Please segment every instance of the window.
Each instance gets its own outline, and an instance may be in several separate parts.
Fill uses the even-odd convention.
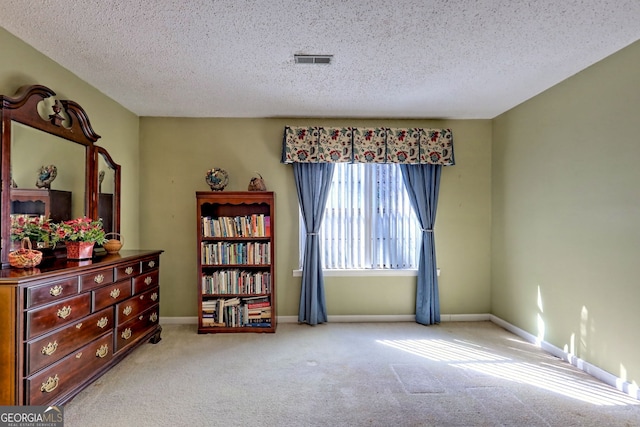
[[[321,228],[319,233],[323,268],[328,270],[337,269],[418,269],[420,227],[405,189],[399,164],[360,164],[336,163],[335,169]],[[301,266],[304,253],[305,232],[302,217],[300,223]]]

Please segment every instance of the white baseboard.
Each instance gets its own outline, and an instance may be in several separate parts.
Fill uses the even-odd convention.
[[[280,323],[298,323],[298,317],[296,316],[277,316],[277,322]]]
[[[547,352],[567,362],[588,374],[636,399],[640,400],[640,391],[639,387],[618,377],[567,352],[543,340],[541,341],[534,335],[527,332],[505,321],[494,315],[490,315],[490,321],[531,343],[536,345]]]
[[[415,322],[415,315],[328,315],[328,323],[347,323],[358,322],[363,323],[386,322]]]
[[[451,314],[449,315],[445,314],[441,314],[441,322],[461,322],[484,321],[490,321],[490,314],[486,313],[480,313],[478,314]]]

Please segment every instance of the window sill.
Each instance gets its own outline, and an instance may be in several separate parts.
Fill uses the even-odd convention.
[[[323,270],[323,275],[326,277],[332,276],[339,277],[352,277],[356,276],[360,277],[367,276],[397,276],[417,276],[417,270],[403,269],[354,269],[350,270]],[[293,270],[293,277],[301,277],[302,273],[302,270]],[[440,269],[437,269],[437,275],[440,276]]]

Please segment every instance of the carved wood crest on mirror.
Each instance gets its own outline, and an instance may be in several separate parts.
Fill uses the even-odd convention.
[[[120,233],[120,190],[121,168],[113,160],[105,148],[94,144],[101,137],[93,130],[86,111],[74,101],[57,99],[55,92],[45,86],[34,85],[20,88],[14,96],[0,95],[1,141],[1,208],[0,217],[1,249],[0,258],[3,268],[8,266],[8,254],[12,250],[11,219],[19,215],[40,216],[58,222],[85,216],[95,219],[102,218],[106,233]]]

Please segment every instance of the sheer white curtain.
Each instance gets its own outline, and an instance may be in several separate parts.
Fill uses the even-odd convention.
[[[404,186],[400,169],[397,164],[356,164],[336,163],[331,189],[329,193],[324,217],[319,233],[321,249],[322,264],[325,269],[417,269],[419,257],[418,245],[421,230]],[[301,233],[302,241],[306,234]]]

